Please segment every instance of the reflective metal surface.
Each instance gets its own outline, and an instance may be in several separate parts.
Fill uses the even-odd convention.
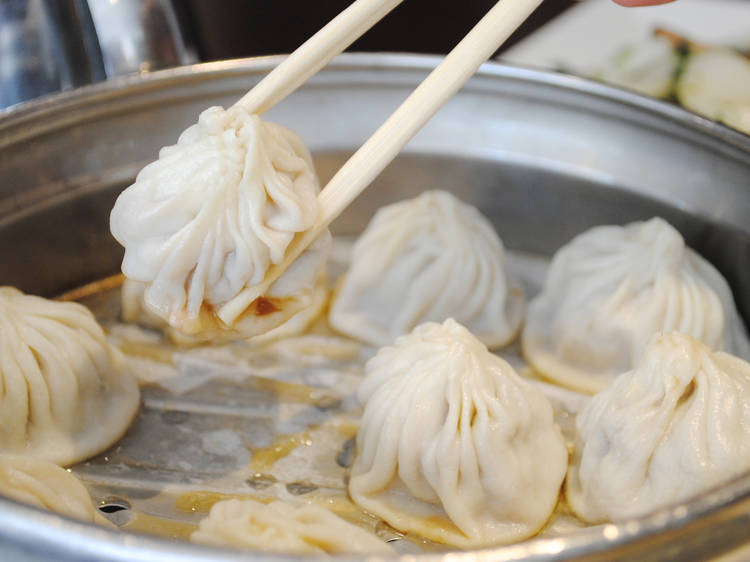
[[[678,227],[692,245],[718,266],[729,279],[746,321],[750,316],[750,148],[749,138],[670,106],[574,78],[488,65],[443,109],[372,186],[333,226],[336,233],[357,234],[378,206],[432,188],[450,189],[477,206],[492,220],[509,248],[548,255],[582,229],[601,223],[619,223],[660,214]],[[271,58],[196,66],[103,85],[47,99],[6,113],[0,120],[0,247],[4,253],[0,282],[50,296],[116,272],[122,252],[108,234],[107,221],[113,200],[143,164],[155,158],[159,147],[172,143],[208,104],[230,104],[275,63]],[[518,545],[450,555],[451,560],[551,560],[555,559],[610,560],[615,558],[703,560],[726,552],[747,541],[750,522],[750,474],[688,503],[636,521],[588,528],[560,538],[535,539]],[[267,116],[298,131],[316,156],[316,163],[324,181],[380,123],[438,61],[428,58],[387,55],[343,56]],[[0,499],[0,558],[32,560],[221,560],[290,558],[214,549],[92,527]],[[446,555],[418,555],[419,560],[446,560]]]
[[[198,60],[193,48],[186,44],[171,0],[1,0],[0,5],[0,109],[46,94],[82,86],[124,74],[150,71],[192,63]]]
[[[193,63],[198,60],[196,53],[186,43],[176,17],[175,10],[171,0],[87,0],[107,76],[112,77],[134,72],[146,72]]]
[[[106,76],[95,28],[85,0],[3,0],[0,4],[0,108],[10,106],[49,93],[81,86],[103,80]]]

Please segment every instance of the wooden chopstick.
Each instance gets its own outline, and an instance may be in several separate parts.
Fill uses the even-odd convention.
[[[218,310],[218,317],[229,325],[257,298],[265,294],[269,288],[289,266],[374,179],[446,101],[452,97],[458,90],[540,4],[544,0],[500,0],[461,41],[369,139],[360,147],[338,171],[318,196],[319,214],[312,228],[297,235],[288,246],[283,260],[269,268],[262,283],[245,289]]]
[[[285,98],[340,53],[404,0],[357,0],[349,6],[291,54],[251,90],[236,103],[251,112],[261,115]]]

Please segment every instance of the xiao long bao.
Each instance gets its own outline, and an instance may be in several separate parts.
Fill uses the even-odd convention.
[[[159,159],[142,169],[134,183],[120,194],[109,218],[113,236],[126,248],[121,270],[127,278],[145,283],[144,302],[147,308],[182,333],[207,337],[248,337],[269,331],[311,303],[314,284],[327,256],[331,234],[326,230],[261,297],[247,297],[263,281],[268,267],[281,261],[294,235],[310,228],[317,218],[319,185],[310,154],[297,135],[281,126],[266,122],[237,105],[227,110],[214,106],[201,113],[198,123],[183,131],[176,145],[165,147],[159,152]]]
[[[750,359],[750,343],[726,281],[710,263],[686,246],[680,233],[660,217],[623,226],[602,226],[593,228],[576,237],[554,255],[541,293],[530,303],[522,338],[522,350],[529,363],[544,376],[560,384],[593,394],[609,385],[615,376],[631,369],[643,352],[650,337],[656,332],[676,330],[690,335],[712,347]]]
[[[559,428],[554,424],[552,407],[542,393],[521,378],[506,361],[493,354],[465,328],[450,318],[442,324],[426,323],[396,340],[394,346],[382,348],[366,365],[366,377],[357,394],[365,409],[356,441],[356,455],[348,488],[353,501],[367,511],[379,516],[401,532],[413,532],[431,540],[467,549],[521,540],[539,531],[555,509],[568,461],[568,453]]]
[[[489,221],[474,207],[461,202],[447,191],[428,191],[413,199],[400,202],[379,209],[353,248],[351,265],[336,291],[329,316],[330,323],[336,330],[375,346],[389,345],[397,337],[428,321],[440,322],[452,317],[464,325],[489,347],[498,347],[510,342],[518,331],[523,315],[524,301],[521,289],[509,279],[505,269],[503,244]]]
[[[100,514],[94,506],[88,493],[80,481],[71,473],[55,464],[23,455],[0,454],[0,493],[21,502],[87,522],[111,526],[110,522]]]
[[[199,529],[192,533],[190,541],[208,545],[241,547],[261,551],[303,555],[342,554],[394,555],[394,551],[385,543],[370,533],[345,521],[327,509],[312,505],[295,506],[278,500],[267,504],[252,500],[229,499],[216,503],[206,518],[201,521]]]
[[[620,520],[645,514],[657,508],[685,500],[750,469],[750,440],[747,433],[750,426],[750,363],[723,352],[714,352],[692,337],[674,332],[654,335],[642,360],[635,369],[618,377],[610,387],[593,397],[576,419],[577,437],[575,458],[569,470],[566,488],[568,503],[578,516],[592,523]]]
[[[0,451],[27,455],[65,465],[85,459],[106,449],[124,434],[137,412],[140,402],[140,395],[135,379],[127,369],[124,358],[119,351],[108,343],[104,333],[89,310],[77,303],[53,301],[25,294],[11,287],[1,287],[0,292],[0,379],[4,391],[0,398]]]

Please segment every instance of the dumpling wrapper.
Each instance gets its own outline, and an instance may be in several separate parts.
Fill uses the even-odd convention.
[[[475,207],[463,203],[450,193],[443,191],[428,191],[415,198],[380,208],[353,247],[351,264],[334,294],[328,321],[337,331],[376,346],[390,345],[398,336],[408,333],[419,324],[430,321],[441,322],[451,317],[466,326],[488,347],[498,347],[510,342],[518,332],[524,311],[523,289],[509,278],[505,268],[504,247],[492,225]]]
[[[726,281],[710,263],[686,246],[681,234],[660,217],[644,222],[637,222],[624,226],[599,226],[586,231],[561,248],[553,257],[542,291],[529,305],[526,322],[522,335],[522,352],[531,366],[545,377],[559,384],[593,394],[608,386],[616,376],[632,368],[642,354],[648,341],[654,333],[674,330],[689,334],[710,346],[744,357],[750,357],[750,343]]]
[[[394,551],[387,544],[368,532],[347,522],[325,508],[311,505],[296,506],[279,501],[264,504],[253,500],[230,499],[218,502],[212,507],[208,516],[200,522],[199,529],[192,533],[190,541],[207,545],[239,547],[260,551],[304,555],[345,554],[380,555],[393,555]]]
[[[397,339],[393,346],[382,348],[366,365],[366,377],[357,394],[365,410],[356,440],[356,453],[349,484],[350,496],[360,507],[380,517],[399,531],[413,533],[431,540],[463,548],[475,548],[517,541],[539,532],[556,507],[569,456],[560,429],[554,424],[552,407],[542,393],[520,377],[506,361],[488,351],[480,341],[451,318],[442,324],[428,323]]]
[[[112,524],[95,508],[85,487],[73,474],[53,463],[23,455],[5,454],[0,453],[0,493],[20,502],[51,511],[86,522],[111,526]]]
[[[317,196],[320,189],[311,156],[298,136],[281,126],[266,122],[238,106],[227,109],[211,107],[200,115],[198,123],[183,131],[176,144],[161,149],[158,160],[143,168],[133,184],[120,194],[110,215],[112,235],[126,248],[121,270],[128,278],[148,284],[143,298],[147,308],[184,334],[238,339],[264,333],[283,323],[298,311],[310,305],[315,281],[327,257],[331,234],[326,230],[261,296],[255,295],[271,265],[280,263],[294,235],[312,228],[318,213]]]
[[[121,317],[124,322],[136,324],[164,331],[176,345],[191,346],[204,344],[211,339],[211,334],[199,334],[192,336],[186,335],[172,328],[160,317],[156,315],[147,308],[143,301],[146,284],[129,279],[125,279],[121,289]],[[249,338],[248,342],[254,345],[260,345],[301,334],[321,315],[328,301],[329,294],[328,277],[327,271],[323,267],[320,271],[311,295],[311,301],[309,305],[296,313],[287,321],[265,333]]]
[[[0,380],[3,392],[0,396],[0,452],[24,454],[64,465],[84,460],[109,447],[125,433],[137,413],[140,403],[139,389],[121,353],[107,341],[105,334],[89,310],[78,303],[54,301],[22,293],[13,287],[1,287],[0,292]]]
[[[723,352],[712,352],[706,345],[687,335],[674,332],[653,336],[637,368],[618,377],[610,387],[593,397],[576,419],[577,441],[575,457],[568,473],[566,494],[569,505],[580,518],[593,523],[636,517],[690,498],[750,469],[750,363]]]

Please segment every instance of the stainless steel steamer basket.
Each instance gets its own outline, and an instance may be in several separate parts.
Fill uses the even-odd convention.
[[[449,102],[364,195],[334,225],[335,233],[359,233],[377,206],[433,188],[449,189],[479,207],[492,221],[509,248],[548,255],[574,235],[595,224],[620,223],[661,214],[681,230],[688,243],[714,263],[728,279],[745,320],[750,315],[750,138],[669,105],[577,78],[488,64]],[[230,105],[278,61],[272,57],[201,65],[120,80],[52,97],[2,113],[0,120],[0,283],[49,296],[117,272],[122,251],[108,233],[109,210],[117,194],[163,145],[171,144],[207,105]],[[750,473],[689,503],[638,520],[590,528],[561,538],[534,539],[521,544],[473,552],[402,557],[426,561],[597,559],[704,559],[726,553],[750,539]],[[378,54],[342,56],[267,115],[299,133],[313,152],[322,178],[326,180],[437,63],[437,58]],[[215,549],[93,527],[0,498],[0,558],[7,560],[277,560],[294,558]]]

